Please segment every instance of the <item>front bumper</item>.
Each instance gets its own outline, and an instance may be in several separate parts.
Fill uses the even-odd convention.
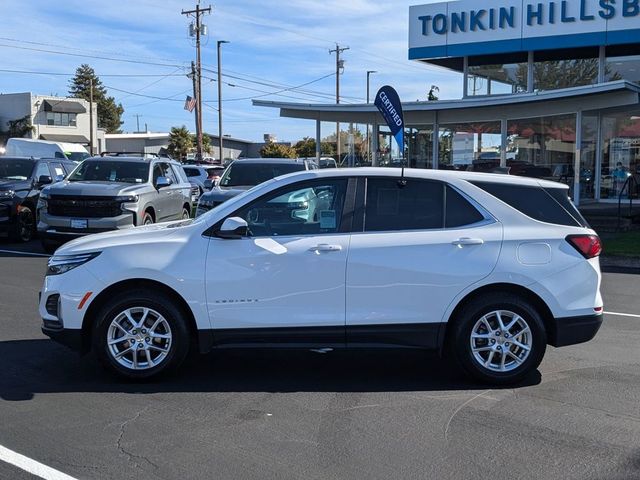
[[[6,235],[12,230],[16,222],[16,204],[7,202],[0,202],[0,234]]]
[[[87,218],[87,228],[76,229],[71,227],[71,222],[72,218],[49,215],[45,212],[41,211],[40,217],[37,229],[39,234],[43,239],[60,243],[64,243],[73,239],[92,234],[124,229],[133,228],[135,220],[135,212],[127,212],[115,217],[99,218]]]
[[[555,347],[560,347],[582,343],[589,341],[594,338],[601,326],[603,321],[603,313],[591,315],[559,318],[554,319],[554,326],[553,331],[549,332],[549,344]]]
[[[77,352],[85,352],[87,349],[87,345],[85,344],[82,330],[78,329],[69,329],[61,328],[57,329],[53,328],[49,328],[43,324],[42,328],[42,332],[53,340]]]

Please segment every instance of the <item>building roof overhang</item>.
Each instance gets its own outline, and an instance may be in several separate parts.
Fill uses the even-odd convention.
[[[575,109],[568,108],[566,112],[581,110],[595,110],[607,107],[617,107],[640,104],[640,85],[622,80],[594,85],[538,92],[495,96],[469,97],[457,100],[402,102],[406,125],[413,119],[429,113],[452,111],[479,112],[508,107],[528,107],[533,104],[538,105],[545,105],[570,102],[575,104]],[[310,104],[257,100],[253,100],[253,106],[279,108],[281,117],[315,120],[326,122],[342,122],[365,123],[383,123],[383,119],[374,104]]]

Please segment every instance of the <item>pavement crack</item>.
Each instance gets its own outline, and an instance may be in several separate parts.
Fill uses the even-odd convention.
[[[159,469],[159,466],[144,456],[138,455],[124,448],[122,444],[126,430],[129,425],[137,420],[147,411],[149,407],[145,407],[144,409],[138,412],[131,418],[120,424],[119,431],[119,435],[117,439],[116,444],[119,452],[127,457],[128,462],[132,463],[137,468],[144,470],[143,466],[138,461],[143,461],[150,465],[155,469]]]

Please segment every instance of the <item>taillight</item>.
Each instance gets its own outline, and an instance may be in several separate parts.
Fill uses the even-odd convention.
[[[587,259],[593,258],[599,256],[602,251],[602,244],[598,235],[586,235],[570,235],[566,237],[567,242],[570,244]]]

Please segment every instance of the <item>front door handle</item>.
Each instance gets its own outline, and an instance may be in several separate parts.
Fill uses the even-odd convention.
[[[342,250],[342,246],[341,245],[319,244],[308,249],[308,251],[317,253],[324,252],[338,252]]]
[[[453,241],[452,244],[459,247],[474,245],[480,245],[484,244],[484,240],[479,238],[474,238],[464,237]]]

